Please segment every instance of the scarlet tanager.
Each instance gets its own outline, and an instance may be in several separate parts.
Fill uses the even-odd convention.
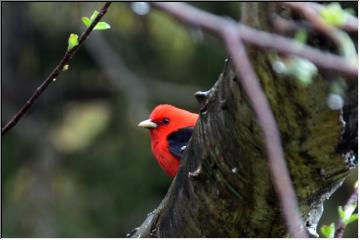
[[[161,168],[165,171],[166,174],[172,177],[175,177],[177,173],[181,156],[186,147],[191,136],[195,125],[199,115],[167,104],[162,104],[154,108],[150,115],[150,118],[139,123],[138,126],[149,129],[150,130],[151,146],[152,152]]]

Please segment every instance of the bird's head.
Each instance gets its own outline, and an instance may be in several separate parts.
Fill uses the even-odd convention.
[[[149,129],[152,137],[166,136],[172,132],[177,130],[177,129],[190,126],[194,126],[198,118],[198,115],[176,107],[166,104],[162,104],[154,108],[150,115],[150,118],[139,123],[138,126]]]

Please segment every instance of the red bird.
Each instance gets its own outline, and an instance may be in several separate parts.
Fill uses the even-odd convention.
[[[150,130],[151,146],[152,151],[160,167],[164,170],[166,174],[172,177],[176,176],[178,169],[179,163],[182,153],[186,147],[191,136],[195,125],[198,118],[198,114],[192,113],[182,109],[177,108],[171,105],[165,104],[161,105],[158,105],[152,112],[149,119],[143,121],[138,124],[139,127],[147,128]]]

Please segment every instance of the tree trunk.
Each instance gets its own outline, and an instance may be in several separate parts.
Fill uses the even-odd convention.
[[[190,142],[182,158],[179,172],[172,184],[166,197],[160,205],[135,232],[132,236],[153,237],[283,237],[287,235],[277,199],[269,173],[262,134],[244,93],[234,80],[235,76],[229,61],[214,86],[203,99],[199,119]],[[342,111],[334,111],[329,109],[326,103],[329,82],[319,75],[309,87],[302,87],[293,79],[278,76],[271,68],[271,54],[254,48],[248,48],[248,52],[274,113],[280,130],[286,160],[298,198],[300,211],[309,234],[315,236],[317,223],[322,213],[322,204],[341,184],[353,166],[349,160],[353,159],[349,145],[343,143],[349,141],[353,142],[355,135],[351,134],[357,124],[348,124],[345,132],[345,123],[342,119]],[[262,3],[242,3],[242,22],[253,27],[270,31],[268,20],[269,5]],[[345,110],[347,121],[357,123],[357,88],[351,92],[352,103]]]

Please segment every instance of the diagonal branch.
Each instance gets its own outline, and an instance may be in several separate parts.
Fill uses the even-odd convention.
[[[242,42],[238,40],[236,33],[236,26],[229,26],[224,29],[223,37],[226,47],[234,63],[235,71],[237,75],[237,81],[240,87],[243,87],[249,99],[251,105],[257,117],[260,126],[264,134],[269,166],[273,182],[279,198],[283,216],[287,225],[289,232],[292,237],[306,237],[303,227],[302,220],[299,213],[295,192],[293,188],[291,179],[289,175],[284,157],[280,135],[275,118],[271,110],[271,108],[261,87],[258,79],[253,69]]]
[[[82,45],[83,43],[88,37],[93,30],[96,25],[102,18],[106,13],[111,3],[112,2],[106,2],[102,8],[97,16],[92,23],[81,35],[79,39],[79,43],[71,49],[67,51],[63,57],[57,65],[48,76],[44,82],[36,89],[32,95],[27,101],[13,117],[6,123],[4,127],[2,127],[1,134],[3,136],[13,127],[18,123],[18,122],[24,115],[32,106],[37,99],[38,99],[51,83],[55,81],[62,71],[63,67],[68,64],[73,57],[77,51]]]

